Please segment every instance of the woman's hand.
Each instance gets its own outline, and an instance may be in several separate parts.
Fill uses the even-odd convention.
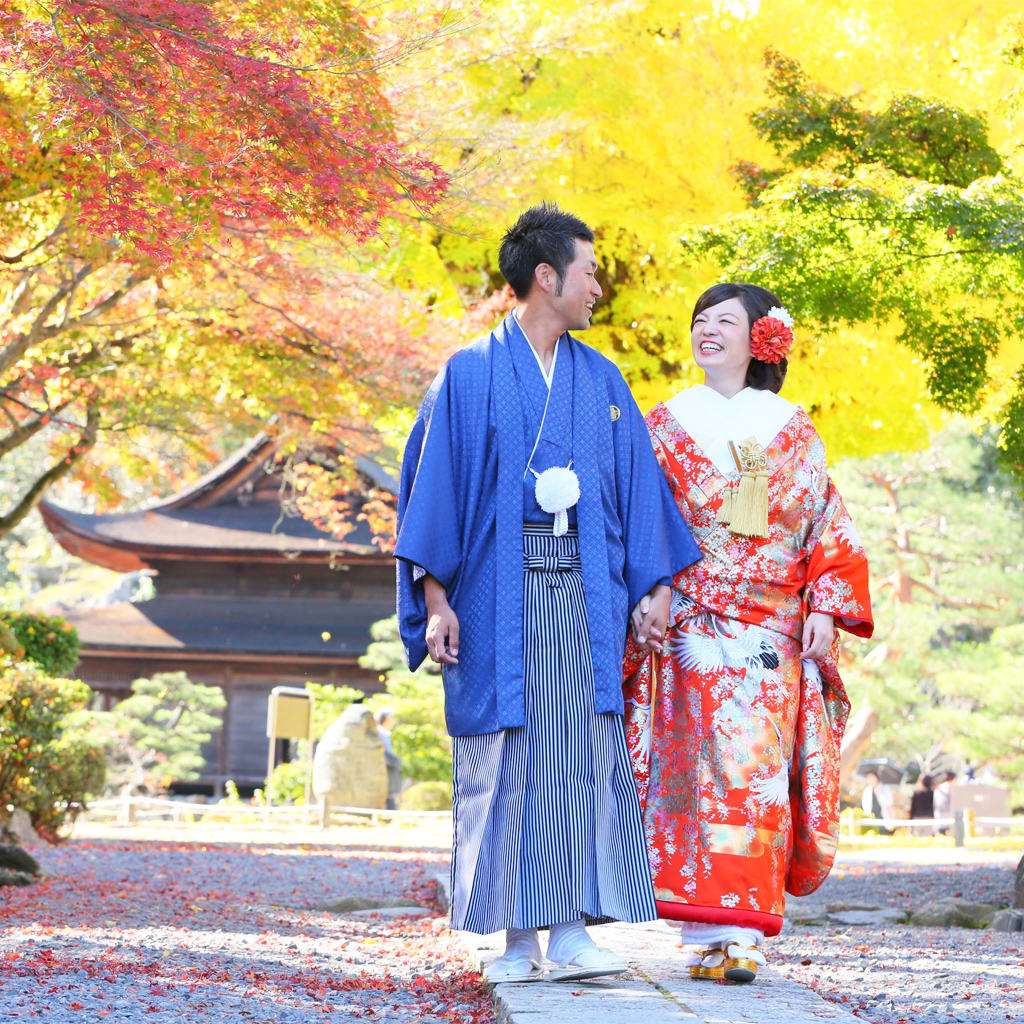
[[[835,632],[833,615],[821,612],[811,612],[806,617],[803,633],[803,648],[800,655],[801,659],[820,660],[831,648]]]
[[[428,620],[425,637],[429,656],[434,663],[458,664],[459,638],[459,623],[456,614],[449,604],[444,588],[436,579],[428,574],[423,579]]]
[[[658,654],[662,654],[662,645],[667,633],[668,620],[671,612],[671,589],[663,584],[656,584],[649,593],[640,600],[630,616],[636,641],[641,648],[654,651]]]

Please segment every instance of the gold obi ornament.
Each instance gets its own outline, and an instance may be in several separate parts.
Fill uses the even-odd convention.
[[[737,445],[730,441],[729,446],[740,475],[738,484],[730,484],[723,494],[722,504],[716,520],[726,525],[732,534],[750,537],[768,537],[768,484],[771,473],[771,464],[766,452],[752,437]]]

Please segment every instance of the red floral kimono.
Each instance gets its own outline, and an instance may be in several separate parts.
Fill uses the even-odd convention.
[[[765,448],[769,461],[769,537],[736,536],[715,519],[730,481],[662,403],[646,418],[657,456],[687,523],[705,556],[673,580],[672,612],[665,651],[660,659],[641,654],[630,640],[625,659],[626,732],[644,812],[650,865],[661,918],[753,928],[771,936],[781,929],[786,890],[798,896],[816,890],[831,868],[837,846],[839,753],[849,705],[836,665],[838,642],[821,662],[799,660],[805,611],[832,613],[836,624],[864,637],[872,632],[866,557],[851,521],[826,471],[824,447],[808,417],[799,408]]]

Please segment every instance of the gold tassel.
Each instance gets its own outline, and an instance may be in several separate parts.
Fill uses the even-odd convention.
[[[734,496],[735,492],[732,484],[727,484],[722,491],[722,502],[716,517],[717,522],[727,525],[731,523],[733,514]]]
[[[730,505],[729,531],[734,534],[750,537],[768,537],[768,485],[770,477],[770,463],[765,452],[752,438],[740,444],[738,453],[731,443],[735,460],[742,468],[739,484]]]
[[[733,505],[732,519],[729,525],[730,532],[747,537],[766,537],[768,533],[768,474],[763,472],[751,472],[745,471],[741,476],[739,487]]]

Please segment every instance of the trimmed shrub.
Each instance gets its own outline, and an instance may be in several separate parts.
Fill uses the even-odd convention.
[[[265,797],[272,805],[291,804],[303,804],[305,800],[306,763],[304,758],[296,761],[278,764],[267,783],[265,790]]]
[[[107,765],[103,750],[90,735],[91,714],[86,709],[93,691],[82,681],[50,677],[40,666],[25,662],[0,664],[0,814],[6,814],[8,807],[25,809],[39,835],[51,842],[59,841],[58,830],[88,797],[102,790]]]
[[[109,737],[112,784],[119,788],[128,787],[130,792],[155,792],[177,780],[190,781],[197,779],[205,763],[201,749],[222,726],[221,712],[227,704],[221,688],[193,682],[183,671],[156,673],[150,678],[138,678],[131,683],[132,696],[121,700],[103,719]]]
[[[452,805],[452,789],[451,784],[439,781],[424,781],[412,785],[401,794],[401,810],[441,811],[450,809]]]
[[[63,617],[24,612],[2,612],[0,618],[14,636],[21,648],[18,656],[39,666],[52,676],[66,676],[75,669],[79,661],[80,641],[76,630]]]

